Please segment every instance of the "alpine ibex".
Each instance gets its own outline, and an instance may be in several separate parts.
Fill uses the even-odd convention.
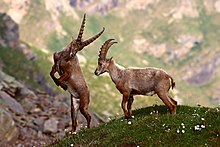
[[[168,92],[171,86],[173,88],[175,87],[175,83],[172,77],[165,72],[164,70],[156,68],[151,67],[143,68],[131,68],[123,69],[118,66],[111,57],[111,58],[107,59],[106,56],[107,53],[112,44],[117,43],[117,42],[112,41],[115,39],[108,39],[102,46],[99,53],[98,64],[98,65],[95,71],[95,75],[99,76],[101,74],[105,72],[108,72],[113,82],[115,83],[116,87],[120,92],[123,96],[121,106],[123,110],[125,118],[128,119],[132,118],[132,113],[131,109],[133,101],[133,96],[138,95],[146,95],[151,96],[155,94],[159,95],[158,96],[165,104],[168,107],[171,114],[175,114],[176,112],[176,108],[177,102],[169,96],[168,97]],[[127,110],[126,107],[126,102],[127,104]]]
[[[77,113],[79,109],[87,121],[87,127],[90,128],[91,117],[89,113],[88,112],[88,107],[90,100],[90,96],[88,87],[83,75],[76,53],[81,50],[86,46],[88,45],[98,38],[104,31],[104,29],[99,33],[85,41],[82,41],[82,37],[85,25],[86,18],[86,15],[84,15],[80,30],[77,39],[72,39],[71,43],[67,46],[61,51],[59,52],[55,52],[53,56],[54,61],[54,65],[52,67],[50,74],[51,78],[53,79],[57,86],[61,86],[64,90],[68,90],[71,96],[71,110],[72,128],[72,132],[76,132],[77,122]],[[57,71],[60,77],[56,79],[55,74]]]

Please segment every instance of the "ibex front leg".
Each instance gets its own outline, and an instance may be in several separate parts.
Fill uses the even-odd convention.
[[[129,114],[126,108],[126,104],[128,100],[129,96],[129,94],[127,93],[123,93],[123,97],[122,101],[121,106],[123,110],[125,119],[131,118],[129,116]]]
[[[129,116],[129,118],[132,118],[132,105],[134,100],[133,96],[130,96],[128,100],[127,107],[128,112]]]

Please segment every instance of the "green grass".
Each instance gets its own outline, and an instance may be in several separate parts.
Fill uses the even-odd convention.
[[[27,84],[34,86],[38,86],[38,88],[40,88],[38,84],[34,81],[34,78],[39,71],[40,71],[36,62],[32,62],[27,59],[23,53],[14,49],[10,48],[4,48],[0,47],[0,59],[3,64],[3,71],[10,75],[15,77],[16,79],[21,80]]]
[[[110,122],[102,124],[96,127],[89,129],[83,129],[75,135],[70,135],[58,140],[48,146],[59,147],[64,147],[73,145],[74,146],[101,146],[105,147],[124,146],[187,146],[220,146],[220,108],[191,107],[187,106],[177,106],[177,115],[170,115],[166,107],[164,106],[158,106],[154,106],[136,110],[133,112],[134,118],[129,125],[126,120],[118,116],[114,117]]]

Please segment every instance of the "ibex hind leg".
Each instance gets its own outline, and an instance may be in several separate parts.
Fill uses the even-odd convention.
[[[174,100],[170,95],[169,97],[174,105],[177,105],[178,104],[176,100]]]
[[[85,118],[86,118],[87,122],[87,128],[90,128],[91,116],[88,112],[88,108],[82,107],[80,107],[80,111]]]
[[[176,106],[177,105],[173,104],[172,100],[171,100],[166,92],[158,92],[157,94],[159,98],[163,101],[166,106],[168,107],[171,114],[176,114]]]
[[[76,100],[71,94],[71,112],[72,126],[72,132],[71,130],[72,133],[76,132],[77,122],[77,113],[78,109],[76,103],[78,103],[74,100]]]
[[[89,99],[89,98],[85,99],[80,99],[80,106],[79,107],[80,111],[85,118],[86,118],[87,122],[87,128],[90,128],[91,116],[88,111]]]

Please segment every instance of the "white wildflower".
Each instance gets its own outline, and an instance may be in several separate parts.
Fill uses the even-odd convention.
[[[178,128],[177,131],[178,135],[180,132],[180,130]]]
[[[170,132],[170,128],[169,127],[166,131],[165,129],[166,132]]]
[[[206,119],[202,118],[200,119],[203,121]]]
[[[78,133],[76,132],[72,132],[73,135],[74,133],[74,135]]]
[[[195,125],[197,126],[194,126],[194,130],[198,131],[202,130],[201,129],[199,125]]]
[[[182,130],[183,135],[185,132],[185,130]]]
[[[74,144],[69,145],[72,147],[73,145]]]
[[[184,123],[181,123],[182,126],[184,126]]]
[[[205,127],[205,125],[200,125],[202,126],[200,127],[204,129]]]
[[[131,123],[131,121],[128,121],[129,126]]]
[[[134,118],[133,114],[131,117]]]
[[[165,125],[166,124],[161,125],[164,127]]]
[[[182,126],[182,128],[185,128],[185,126]]]

